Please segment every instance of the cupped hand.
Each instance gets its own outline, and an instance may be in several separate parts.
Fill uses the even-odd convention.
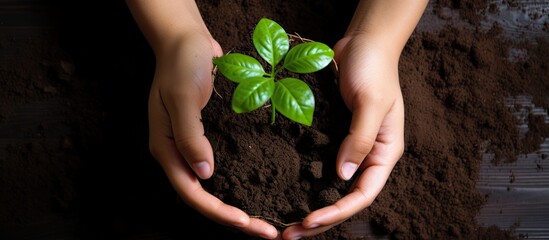
[[[341,39],[334,47],[335,59],[338,64],[340,90],[345,103],[352,113],[352,119],[348,134],[341,144],[337,158],[338,175],[341,179],[349,180],[355,175],[353,184],[348,193],[335,203],[310,213],[299,225],[292,226],[284,230],[282,239],[294,239],[316,235],[325,231],[343,222],[362,210],[371,205],[384,186],[393,168],[404,152],[404,103],[399,83],[398,68],[398,54],[382,41],[371,39],[364,32]]]
[[[211,95],[213,88],[212,70],[213,66],[212,61],[214,57],[222,55],[222,49],[209,33],[200,31],[185,35],[173,42],[170,47],[159,50],[156,54],[157,65],[149,97],[149,144],[150,150],[155,159],[160,163],[172,185],[186,203],[207,217],[223,225],[235,228],[251,235],[258,236],[268,239],[274,239],[278,234],[276,228],[264,221],[250,217],[240,209],[226,204],[203,189],[199,179],[206,179],[212,176],[214,167],[214,160],[212,148],[210,143],[204,134],[204,129],[201,119],[201,111],[206,105]]]

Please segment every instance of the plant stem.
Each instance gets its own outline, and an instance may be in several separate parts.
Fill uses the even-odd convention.
[[[271,117],[271,124],[274,124],[275,122],[276,109],[274,105],[274,104],[271,103],[271,110],[272,108]]]
[[[281,72],[284,68],[282,65],[280,68],[276,69],[276,71],[273,71],[272,75],[274,79],[275,78],[276,80],[276,75]]]
[[[271,101],[271,124],[274,124],[275,122],[276,109],[274,105]],[[276,79],[276,75],[278,72],[275,65],[271,65],[271,76],[275,82]]]

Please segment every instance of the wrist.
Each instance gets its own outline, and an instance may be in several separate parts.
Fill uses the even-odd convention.
[[[210,35],[208,30],[203,20],[196,4],[194,0],[176,1],[140,1],[127,1],[129,7],[139,27],[147,39],[155,54],[163,54],[166,50],[174,47],[188,35],[198,33]]]
[[[377,48],[381,48],[392,55],[398,57],[416,26],[419,21],[428,2],[427,0],[361,0],[358,5],[346,32],[344,36],[365,36],[368,42]]]
[[[207,29],[203,28],[187,28],[172,34],[153,46],[154,53],[157,59],[165,59],[178,54],[181,47],[187,44],[196,44],[197,41],[192,39],[200,39],[199,42],[204,43],[208,43],[212,45],[215,41]]]
[[[397,65],[400,57],[403,46],[396,42],[391,39],[387,39],[382,36],[369,33],[365,31],[355,31],[353,32],[348,32],[340,41],[349,51],[356,52],[362,52],[368,55],[375,55],[378,60],[384,62],[388,64],[392,64]]]

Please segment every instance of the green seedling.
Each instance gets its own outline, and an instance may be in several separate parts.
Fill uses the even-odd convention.
[[[271,123],[275,123],[275,116],[277,111],[292,121],[308,126],[312,124],[315,105],[315,99],[312,91],[308,85],[300,79],[289,77],[280,78],[277,76],[285,70],[301,74],[313,73],[324,68],[332,61],[334,54],[333,50],[323,43],[311,41],[307,42],[302,42],[290,48],[290,38],[284,29],[276,22],[266,18],[262,18],[255,27],[253,34],[253,43],[256,50],[263,60],[269,64],[270,68],[267,72],[260,61],[251,56],[239,53],[230,53],[213,59],[213,62],[223,76],[237,84],[232,97],[232,109],[237,113],[246,113],[257,109],[267,104],[270,99],[271,112]]]

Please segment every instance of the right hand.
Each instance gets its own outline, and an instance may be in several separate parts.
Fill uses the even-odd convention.
[[[341,144],[337,157],[336,164],[340,178],[346,181],[356,176],[347,194],[333,204],[314,211],[304,218],[301,224],[288,227],[283,233],[284,239],[294,239],[298,237],[310,237],[321,233],[345,221],[371,205],[383,188],[392,170],[404,152],[404,103],[399,83],[398,66],[399,55],[389,53],[393,51],[392,45],[381,44],[367,34],[360,33],[347,36],[340,40],[334,47],[335,59],[338,63],[340,92],[345,103],[352,113],[352,118],[348,134]]]
[[[157,61],[154,79],[150,90],[149,103],[149,146],[152,154],[162,167],[173,187],[186,203],[208,218],[220,224],[235,228],[248,234],[268,239],[273,239],[277,237],[278,233],[276,228],[263,220],[251,218],[243,211],[233,206],[228,205],[205,190],[198,179],[206,179],[212,177],[214,166],[213,150],[210,143],[204,134],[204,129],[201,119],[201,111],[206,105],[211,95],[213,88],[212,70],[213,66],[212,59],[223,54],[221,47],[211,36],[207,31],[196,31],[184,35],[162,51],[156,53]]]

